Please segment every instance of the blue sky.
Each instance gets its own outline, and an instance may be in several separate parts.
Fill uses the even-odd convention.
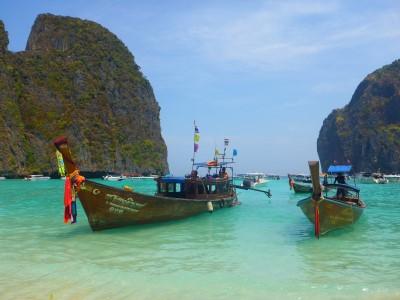
[[[0,4],[0,17],[5,23],[10,39],[10,51],[24,50],[30,29],[37,14],[46,12],[96,21],[116,34],[128,47],[152,85],[161,109],[162,133],[168,145],[170,170],[175,174],[185,173],[190,167],[193,145],[193,119],[198,124],[201,136],[198,160],[212,159],[215,144],[222,148],[224,136],[230,138],[232,147],[239,150],[237,172],[262,171],[272,173],[307,172],[307,160],[317,159],[316,141],[323,121],[333,109],[342,107],[349,102],[356,87],[365,76],[380,67],[400,58],[400,1],[150,1],[12,1],[2,0]]]

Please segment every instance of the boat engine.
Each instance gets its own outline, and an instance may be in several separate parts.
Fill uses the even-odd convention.
[[[251,186],[251,180],[247,179],[244,179],[242,185],[243,187],[247,188],[251,188],[252,184]]]

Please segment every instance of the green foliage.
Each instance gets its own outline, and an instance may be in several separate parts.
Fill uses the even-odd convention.
[[[393,173],[400,173],[400,97],[400,59],[391,64],[383,67],[370,74],[361,82],[353,96],[351,102],[343,108],[336,110],[325,120],[318,139],[318,151],[324,171],[333,160],[351,160],[355,171],[375,171],[379,169],[383,172]]]
[[[27,51],[0,57],[0,127],[7,123],[14,135],[0,141],[0,149],[9,149],[3,146],[13,140],[15,145],[15,153],[0,151],[7,157],[7,165],[21,165],[22,169],[13,171],[30,173],[34,170],[41,172],[51,171],[55,167],[52,140],[59,135],[69,136],[75,154],[80,160],[80,169],[88,171],[128,171],[133,168],[152,171],[157,170],[165,172],[167,168],[165,144],[161,137],[158,117],[159,109],[149,84],[134,61],[134,57],[116,36],[96,23],[68,17],[60,17],[47,14],[37,17],[28,41]],[[6,166],[0,164],[0,171]],[[0,133],[5,137],[7,133]]]

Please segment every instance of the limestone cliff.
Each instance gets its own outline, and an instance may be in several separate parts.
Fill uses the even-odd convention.
[[[324,120],[317,143],[318,152],[324,171],[335,160],[339,162],[351,161],[355,171],[375,171],[379,170],[386,173],[400,172],[400,59],[369,74],[358,86],[349,104],[343,108],[335,110]]]
[[[81,170],[89,172],[117,172],[164,173],[168,171],[166,146],[161,134],[159,114],[160,110],[149,81],[144,77],[130,52],[116,36],[103,27],[93,22],[74,18],[44,14],[38,16],[32,28],[25,51],[14,53],[7,51],[8,38],[2,22],[0,27],[0,174],[20,175],[34,172],[51,173],[56,169],[54,151],[52,140],[59,135],[68,136]]]

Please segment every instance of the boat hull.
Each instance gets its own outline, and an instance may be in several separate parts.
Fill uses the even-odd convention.
[[[301,184],[294,182],[293,185],[293,189],[295,192],[296,193],[312,193],[313,190],[311,185]]]
[[[113,228],[131,225],[143,224],[181,219],[205,212],[212,211],[221,208],[234,206],[237,202],[236,194],[234,192],[231,196],[220,197],[213,199],[189,199],[147,195],[115,188],[87,180],[81,185],[78,195],[88,219],[90,225],[93,231]]]
[[[366,206],[360,199],[360,205],[352,202],[346,202],[330,199],[324,199],[319,201],[320,229],[320,234],[324,234],[330,231],[347,226],[354,223],[359,219],[363,212]],[[310,222],[314,224],[315,220],[315,211],[314,202],[311,198],[312,197],[302,200],[297,203],[297,206],[299,206]]]

